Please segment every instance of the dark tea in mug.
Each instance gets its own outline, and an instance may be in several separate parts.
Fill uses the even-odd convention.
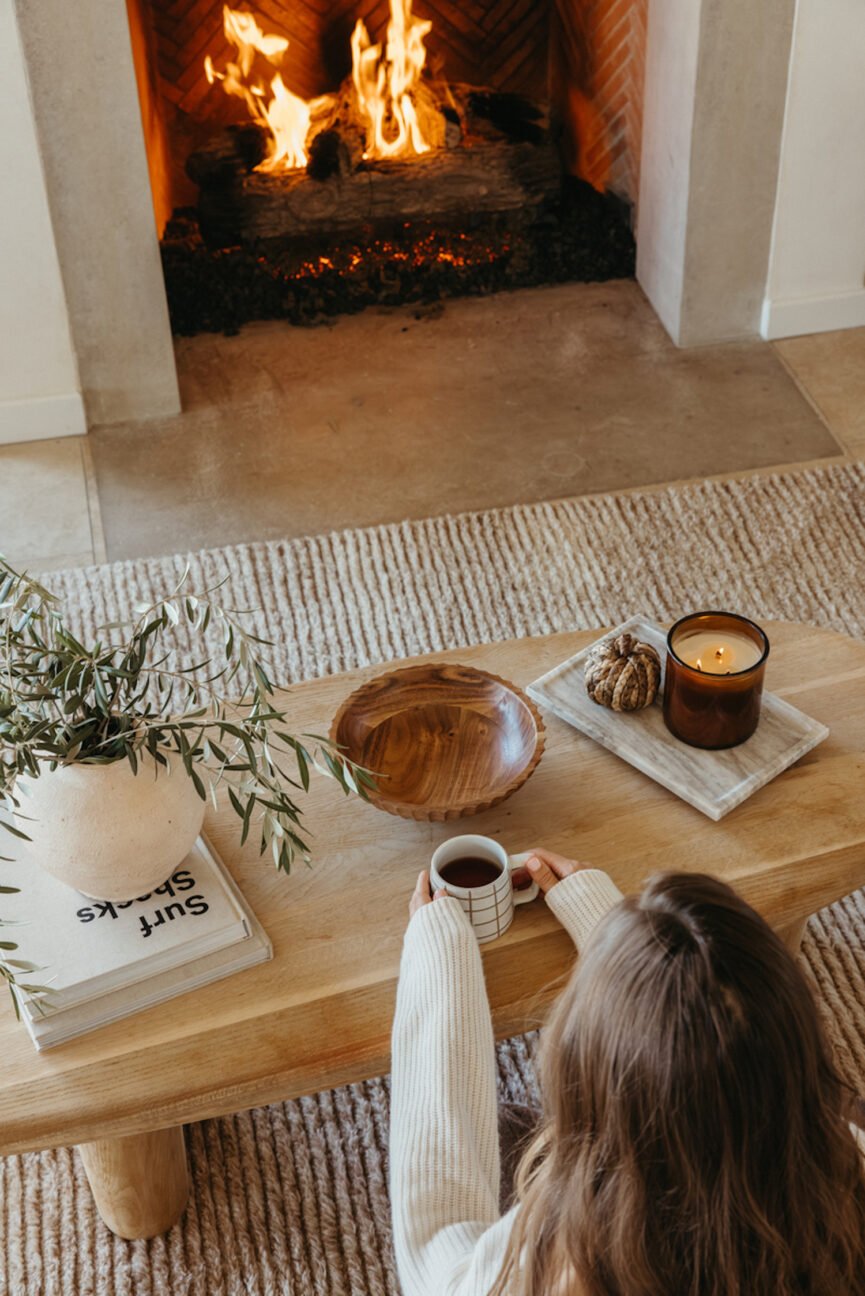
[[[466,856],[456,858],[442,865],[438,871],[443,881],[457,887],[468,889],[486,886],[496,881],[501,873],[501,866],[488,858],[477,856]]]

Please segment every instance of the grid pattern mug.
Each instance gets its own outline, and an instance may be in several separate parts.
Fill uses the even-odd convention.
[[[493,839],[478,835],[459,835],[441,844],[433,854],[430,867],[430,882],[433,893],[442,888],[459,901],[470,920],[479,943],[491,941],[504,933],[513,921],[515,905],[528,903],[536,898],[539,892],[538,885],[533,882],[523,890],[515,891],[511,875],[514,868],[522,866],[529,857],[527,853],[510,857],[502,846]],[[478,858],[489,861],[499,868],[498,876],[492,881],[481,886],[461,887],[443,878],[440,871],[453,861],[468,858]]]

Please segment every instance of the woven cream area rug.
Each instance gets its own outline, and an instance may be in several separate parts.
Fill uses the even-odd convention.
[[[193,585],[228,577],[233,606],[256,608],[256,632],[275,641],[274,677],[285,683],[410,654],[502,638],[615,623],[640,610],[667,619],[699,606],[728,606],[761,618],[796,619],[865,636],[865,464],[843,464],[789,474],[509,509],[55,574],[47,582],[76,606],[85,632],[171,585],[189,561]],[[186,1217],[164,1238],[132,1244],[117,1239],[98,1221],[77,1156],[67,1149],[0,1160],[0,1292],[26,1296],[389,1296],[398,1292],[389,1236],[387,1188],[388,1081],[382,1079],[190,1127],[187,1134],[195,1184]],[[845,1074],[865,1090],[865,897],[858,893],[812,919],[804,948]],[[519,1110],[537,1101],[528,1042],[520,1038],[499,1047],[502,1096]]]

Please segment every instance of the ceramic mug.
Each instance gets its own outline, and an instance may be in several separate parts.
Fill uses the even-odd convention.
[[[491,941],[504,933],[513,921],[515,906],[533,901],[540,892],[537,883],[533,882],[523,890],[515,891],[511,876],[513,869],[524,865],[531,853],[509,856],[502,846],[493,839],[478,835],[459,835],[441,844],[433,854],[430,867],[430,886],[433,893],[442,888],[459,901],[470,920],[479,943]],[[478,858],[489,861],[499,868],[498,876],[487,884],[469,887],[458,886],[442,877],[440,870],[452,861],[467,858]]]

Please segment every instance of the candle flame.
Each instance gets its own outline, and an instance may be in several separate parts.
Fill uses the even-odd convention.
[[[696,670],[703,670],[702,665],[701,658],[698,656],[696,659]]]

